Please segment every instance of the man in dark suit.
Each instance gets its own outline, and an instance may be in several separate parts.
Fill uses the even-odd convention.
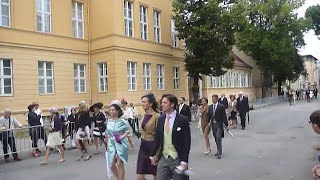
[[[240,91],[239,96],[237,99],[237,110],[239,113],[241,121],[242,130],[245,130],[246,122],[246,113],[250,111],[249,110],[248,98],[244,97],[243,92],[241,92]]]
[[[222,104],[222,106],[223,104],[226,110],[228,107],[228,101],[224,94],[221,94],[221,96],[218,101],[218,103]]]
[[[177,113],[176,109],[178,101],[174,95],[166,94],[162,96],[162,102],[161,106],[163,111],[163,115],[158,119],[158,124],[157,128],[153,147],[151,151],[151,163],[154,165],[158,164],[157,171],[156,180],[171,180],[171,178],[174,180],[186,180],[189,178],[186,176],[178,173],[174,170],[178,167],[183,171],[187,170],[188,166],[188,161],[191,143],[191,136],[188,118],[184,116]]]
[[[212,94],[212,100],[213,104],[209,106],[208,111],[208,119],[209,123],[211,123],[213,135],[214,136],[217,148],[217,153],[214,155],[219,159],[221,159],[222,153],[222,139],[224,136],[224,129],[223,125],[225,124],[225,125],[228,129],[228,124],[226,116],[225,108],[223,104],[219,103],[218,102],[218,95],[214,94],[213,96]]]
[[[189,121],[190,123],[191,121],[191,113],[190,106],[186,105],[185,103],[185,99],[184,97],[180,97],[178,101],[179,102],[178,113],[187,117]]]

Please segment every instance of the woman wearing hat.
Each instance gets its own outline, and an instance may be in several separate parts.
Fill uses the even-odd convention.
[[[103,104],[101,103],[95,103],[94,105],[90,107],[90,111],[94,113],[93,114],[92,120],[94,123],[94,128],[93,133],[94,139],[94,143],[96,147],[96,152],[93,154],[98,154],[99,152],[99,138],[101,138],[103,139],[105,135],[106,126],[105,123],[106,119],[104,114],[100,111],[103,106]]]
[[[59,161],[57,162],[61,163],[65,161],[64,156],[64,148],[62,147],[63,141],[63,140],[61,137],[61,126],[62,126],[61,122],[57,108],[53,108],[50,108],[50,112],[51,116],[50,123],[48,139],[46,146],[46,152],[44,160],[41,163],[41,165],[46,165],[48,164],[48,160],[50,149],[51,148],[58,147],[61,153],[61,157]]]
[[[160,116],[157,109],[157,101],[152,93],[148,93],[150,94],[144,95],[141,99],[142,104],[144,111],[145,109],[145,113],[142,118],[141,131],[141,144],[138,156],[137,167],[137,179],[140,180],[145,180],[145,175],[153,175],[154,179],[156,178],[157,166],[151,165],[151,160],[150,162],[149,156],[151,152],[151,148],[153,147],[158,121],[159,116]]]
[[[125,178],[125,171],[124,164],[126,164],[128,160],[128,138],[127,138],[129,133],[128,129],[128,125],[126,121],[121,117],[123,114],[120,101],[116,100],[114,100],[113,102],[112,100],[109,110],[110,114],[110,118],[108,121],[106,132],[107,133],[108,147],[107,149],[108,153],[108,159],[109,167],[111,167],[112,172],[116,177],[117,180],[124,180]]]

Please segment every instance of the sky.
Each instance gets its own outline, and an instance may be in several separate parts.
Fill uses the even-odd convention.
[[[313,30],[308,31],[310,32],[305,33],[304,37],[306,45],[302,48],[301,48],[299,53],[302,55],[312,55],[318,59],[320,60],[320,41],[315,34]],[[305,13],[307,8],[314,5],[320,4],[320,0],[306,0],[305,4],[297,10],[299,18],[300,17],[304,17]]]

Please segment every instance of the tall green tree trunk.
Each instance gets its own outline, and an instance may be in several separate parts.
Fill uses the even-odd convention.
[[[193,101],[194,104],[198,104],[199,94],[199,75],[195,75],[193,78],[193,83],[192,88],[193,96],[194,100]]]
[[[278,80],[277,85],[278,92],[278,96],[280,96],[282,88],[282,81],[280,80]]]

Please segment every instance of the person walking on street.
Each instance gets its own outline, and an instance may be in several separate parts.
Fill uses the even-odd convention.
[[[237,128],[237,102],[235,96],[236,95],[230,95],[230,99],[228,107],[228,111],[230,114],[229,119],[231,122],[230,124],[234,130],[235,129]]]
[[[180,97],[178,101],[179,103],[179,107],[178,111],[179,109],[178,113],[187,117],[190,123],[191,121],[191,113],[190,106],[186,105],[185,103],[185,99],[184,97]]]
[[[248,98],[243,95],[243,92],[241,92],[240,91],[239,96],[237,99],[237,104],[236,108],[239,113],[241,121],[241,126],[242,126],[241,130],[245,130],[246,124],[246,113],[250,112],[249,111],[249,109]]]
[[[170,94],[163,94],[161,102],[162,102],[161,106],[163,111],[163,115],[158,119],[158,124],[155,139],[154,145],[151,152],[151,163],[154,165],[158,164],[157,171],[156,180],[185,180],[189,179],[188,176],[184,175],[183,172],[188,169],[188,165],[191,142],[191,135],[188,117],[182,115],[177,113],[176,109],[178,106],[178,100],[174,95]],[[177,170],[182,173],[178,173]],[[159,152],[159,155],[156,154]]]
[[[21,123],[12,116],[11,115],[11,110],[7,109],[5,110],[4,111],[4,116],[0,118],[0,127],[2,127],[0,130],[0,140],[2,141],[3,145],[3,149],[5,162],[9,162],[8,145],[9,144],[14,160],[19,161],[21,160],[16,151],[16,147],[14,133],[12,130],[13,130],[16,128],[24,128]]]
[[[218,103],[218,95],[214,94],[213,96],[212,94],[212,103],[209,107],[208,113],[209,111],[208,118],[209,122],[211,123],[213,136],[214,136],[216,145],[217,147],[217,153],[214,155],[218,158],[216,159],[221,159],[222,155],[222,139],[224,136],[224,124],[228,129],[228,122],[227,120],[225,108],[223,104]]]
[[[226,97],[225,98],[225,94],[221,94],[221,96],[218,101],[218,103],[222,104],[222,106],[223,104],[225,108],[228,109],[228,101]]]
[[[99,152],[99,140],[104,139],[105,135],[106,126],[105,123],[106,119],[104,114],[100,111],[103,106],[103,104],[101,103],[95,103],[94,105],[90,107],[90,111],[93,112],[93,117],[92,117],[94,124],[93,137],[94,135],[94,143],[96,147],[96,150],[94,154],[98,154]]]
[[[78,130],[76,136],[78,149],[80,153],[82,150],[82,154],[81,157],[77,160],[80,160],[84,153],[87,155],[85,159],[85,161],[89,160],[91,157],[91,153],[90,155],[89,149],[90,131],[89,126],[91,122],[90,119],[86,104],[82,101],[79,105],[78,120]],[[81,147],[81,141],[83,144],[85,149],[83,151],[83,147]]]
[[[208,155],[211,151],[209,138],[209,134],[211,130],[211,124],[209,123],[208,116],[208,107],[209,109],[208,103],[208,99],[205,97],[204,96],[201,100],[200,115],[201,126],[201,130],[204,136],[206,147],[205,155]]]
[[[61,118],[60,120],[59,114],[57,108],[52,107],[49,111],[50,111],[51,116],[50,121],[50,126],[49,130],[48,141],[46,145],[46,153],[44,159],[40,164],[42,165],[46,165],[48,164],[48,160],[51,147],[52,148],[58,147],[60,151],[61,155],[61,157],[58,163],[61,163],[65,161],[64,156],[64,151],[65,151],[62,145],[63,145],[62,132],[61,134],[62,127]]]
[[[129,136],[128,137],[129,142],[131,146],[131,149],[134,150],[134,144],[132,138],[132,136],[135,132],[135,127],[133,114],[132,110],[128,107],[127,108],[127,104],[128,104],[126,100],[122,99],[121,102],[122,107],[123,117],[130,126],[130,128],[131,128],[129,132],[130,132]]]
[[[141,129],[141,143],[138,155],[137,168],[137,179],[140,180],[146,180],[144,175],[153,175],[153,179],[155,180],[156,178],[157,166],[151,164],[151,159],[150,161],[149,155],[151,152],[152,148],[154,144],[154,140],[156,132],[158,121],[159,116],[160,116],[157,109],[157,101],[152,93],[150,93],[145,95],[141,98],[142,106],[145,111],[144,115],[142,116]]]
[[[128,161],[128,138],[127,138],[129,133],[128,128],[128,123],[124,120],[122,116],[123,114],[121,107],[121,102],[117,100],[113,100],[115,101],[112,101],[109,109],[110,117],[107,124],[106,133],[108,145],[107,147],[109,168],[110,167],[113,174],[116,178],[118,180],[124,180],[125,178],[125,170],[124,163],[125,165]]]

